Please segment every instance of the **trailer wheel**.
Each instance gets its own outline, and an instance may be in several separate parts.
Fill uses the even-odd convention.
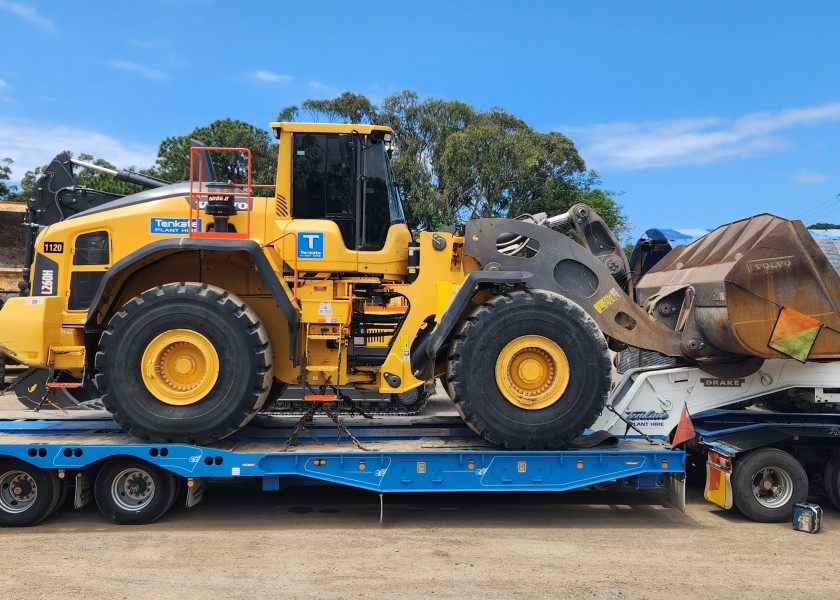
[[[0,460],[0,525],[18,527],[31,526],[40,522],[56,510],[61,496],[61,484],[55,471],[40,468],[16,459],[8,458]]]
[[[550,449],[560,447],[576,437],[597,418],[604,406],[611,382],[611,369],[606,341],[594,321],[576,304],[557,294],[541,291],[518,291],[494,297],[478,308],[467,318],[455,336],[448,359],[447,381],[454,395],[456,408],[470,427],[489,441],[514,449]]]
[[[217,287],[198,283],[178,283],[151,289],[129,301],[111,320],[101,340],[95,363],[99,373],[96,378],[104,406],[112,413],[114,420],[136,437],[152,441],[206,444],[229,435],[249,421],[264,403],[273,381],[273,356],[267,331],[255,314],[241,299]]]
[[[840,453],[835,453],[829,460],[826,465],[824,475],[824,483],[826,492],[832,504],[840,511]]]
[[[94,487],[94,492],[97,505],[104,516],[115,523],[126,525],[148,524],[160,518],[174,503],[177,490],[176,476],[171,472],[141,460],[116,457],[105,463],[97,476]]]
[[[771,447],[753,451],[735,462],[731,480],[734,504],[746,516],[758,522],[779,522],[791,519],[794,503],[806,501],[808,489],[808,477],[802,465],[789,453]]]

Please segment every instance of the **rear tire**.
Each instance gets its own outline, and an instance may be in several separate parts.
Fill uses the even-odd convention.
[[[824,482],[825,490],[830,500],[834,507],[840,510],[840,453],[835,453],[829,460],[826,465],[824,475]]]
[[[446,379],[455,399],[456,408],[470,427],[487,440],[514,449],[557,449],[579,436],[585,428],[591,425],[603,409],[611,384],[611,369],[606,341],[594,321],[577,305],[560,295],[543,291],[518,291],[493,298],[476,309],[464,322],[451,344]]]
[[[42,469],[20,460],[11,458],[0,459],[0,526],[23,527],[36,525],[55,511],[61,498],[61,483],[55,471]]]
[[[808,477],[802,465],[789,453],[773,448],[754,450],[741,459],[736,459],[731,480],[734,504],[746,517],[759,522],[776,522],[789,521],[792,517],[794,503],[806,501],[808,491]]]
[[[146,524],[156,521],[174,504],[177,490],[176,476],[171,472],[141,460],[116,457],[105,463],[97,476],[94,488],[95,497],[97,505],[104,516],[115,523],[123,525],[133,525]]]
[[[253,417],[263,404],[273,381],[273,356],[267,331],[255,314],[241,299],[218,287],[196,283],[180,283],[154,288],[129,301],[111,320],[101,339],[96,359],[96,385],[102,393],[102,402],[117,423],[139,438],[152,441],[203,444],[213,442],[238,430]]]

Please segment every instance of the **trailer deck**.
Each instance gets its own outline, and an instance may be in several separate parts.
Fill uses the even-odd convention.
[[[684,511],[684,473],[685,453],[662,444],[635,439],[620,440],[599,434],[580,440],[581,447],[547,451],[513,451],[491,445],[469,429],[458,416],[441,416],[406,418],[344,419],[359,445],[327,419],[315,419],[295,445],[286,446],[297,418],[266,418],[221,441],[206,446],[144,442],[127,434],[104,413],[63,414],[56,414],[0,421],[0,459],[18,460],[66,481],[75,479],[77,507],[91,497],[92,480],[97,468],[106,462],[123,460],[128,464],[148,464],[184,478],[189,486],[188,505],[197,502],[208,478],[260,478],[263,491],[280,490],[288,480],[302,478],[354,487],[381,493],[420,492],[538,491],[561,492],[612,481],[624,482],[633,488],[665,487],[669,502]]]
[[[435,417],[405,420],[376,418],[376,424],[348,425],[363,447],[356,447],[347,435],[338,436],[336,427],[328,420],[318,420],[308,429],[320,442],[303,435],[297,445],[284,448],[296,419],[276,419],[276,426],[248,426],[233,437],[207,446],[146,443],[131,437],[105,416],[94,418],[52,418],[0,422],[0,455],[16,457],[44,469],[78,470],[116,455],[134,456],[185,477],[263,477],[265,489],[277,489],[279,476],[296,475],[382,492],[419,491],[500,491],[563,491],[613,480],[625,480],[636,488],[664,485],[666,475],[682,474],[685,453],[639,440],[623,440],[604,446],[553,451],[512,451],[493,446],[476,435],[457,418]]]

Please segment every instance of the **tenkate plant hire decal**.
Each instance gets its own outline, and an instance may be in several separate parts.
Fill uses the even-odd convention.
[[[150,233],[155,234],[182,235],[186,235],[190,233],[189,223],[190,219],[186,217],[150,217]],[[198,218],[192,218],[192,231],[203,231],[202,219]]]
[[[670,415],[667,411],[657,411],[652,410],[648,411],[625,411],[625,419],[635,425],[642,424],[652,426],[662,426],[664,421],[668,420]]]

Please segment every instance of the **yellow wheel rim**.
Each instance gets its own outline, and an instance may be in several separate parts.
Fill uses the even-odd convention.
[[[517,338],[506,345],[501,351],[496,363],[495,373],[497,385],[505,398],[513,405],[528,410],[536,410],[545,408],[557,402],[565,391],[569,381],[569,362],[563,350],[552,340],[538,335],[530,335]]]
[[[154,338],[147,347],[142,358],[142,377],[147,389],[159,400],[167,404],[180,406],[192,404],[204,398],[217,382],[219,367],[219,358],[214,346],[207,338],[195,331],[183,329],[168,330]]]

